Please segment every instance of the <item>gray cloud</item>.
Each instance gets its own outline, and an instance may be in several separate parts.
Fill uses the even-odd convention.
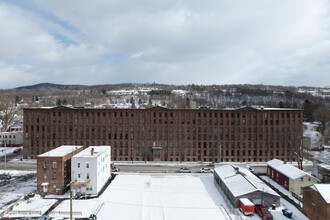
[[[25,6],[19,1],[0,3],[0,25],[4,31],[0,36],[0,75],[12,75],[0,83],[0,88],[9,88],[32,83],[47,82],[70,84],[89,84],[135,82],[151,82],[155,80],[160,83],[185,84],[263,83],[268,84],[329,86],[330,78],[328,61],[329,55],[329,4],[326,0],[306,1],[299,0],[263,1],[218,1],[214,0],[203,2],[194,0],[178,1],[171,0],[163,1],[138,1],[134,0],[122,1],[95,1],[65,0],[49,1],[36,0]]]

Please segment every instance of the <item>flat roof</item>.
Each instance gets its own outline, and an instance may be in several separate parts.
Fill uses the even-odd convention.
[[[235,110],[236,111],[242,110],[246,110],[265,111],[263,110],[270,111],[284,111],[282,110],[289,111],[303,111],[303,109],[293,108],[269,108],[261,106],[255,106],[249,107],[251,106],[245,106],[234,108],[211,108],[207,107],[191,108],[186,109],[180,108],[170,108],[159,106],[154,106],[147,108],[139,108],[135,109],[129,108],[98,108],[92,107],[94,108],[88,107],[79,107],[59,106],[48,106],[43,107],[34,107],[24,108],[24,110],[34,109],[47,110],[63,109],[78,110],[188,110],[186,111],[193,110],[199,110],[220,111],[231,111]]]
[[[281,197],[273,190],[261,180],[253,174],[247,169],[241,166],[229,165],[220,165],[214,169],[215,171],[224,183],[234,196],[237,197],[250,193],[259,191],[262,192],[274,195],[274,196]],[[238,168],[238,172],[237,172],[235,168]]]
[[[40,155],[37,156],[39,157],[62,157],[71,153],[77,149],[79,149],[83,147],[84,146],[67,145],[63,145],[50,151],[44,153]]]
[[[104,152],[111,149],[111,147],[109,146],[91,146],[87,148],[77,154],[73,156],[74,158],[81,157],[86,157],[90,158],[97,157],[103,153]],[[93,155],[91,154],[93,148],[94,150],[94,151]]]

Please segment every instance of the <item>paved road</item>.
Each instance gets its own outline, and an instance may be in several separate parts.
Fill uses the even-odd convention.
[[[186,167],[192,170],[193,173],[197,173],[201,168],[206,167],[213,169],[214,167],[205,164],[195,163],[187,163],[187,162],[180,164],[181,163],[173,164],[163,164],[161,165],[149,163],[143,164],[145,163],[116,163],[115,161],[115,166],[120,167],[120,172],[141,173],[177,173],[181,167]],[[20,155],[19,153],[12,158],[12,160],[6,163],[6,169],[11,170],[19,170],[36,171],[36,160],[28,160],[19,161]],[[249,166],[254,169],[256,174],[266,174],[266,163],[255,163],[257,164],[250,163]],[[304,171],[308,172],[312,172],[312,164],[304,165]],[[4,169],[4,162],[0,162],[0,169]]]

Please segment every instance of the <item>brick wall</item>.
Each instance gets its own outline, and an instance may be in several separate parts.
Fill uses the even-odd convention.
[[[188,109],[171,109],[161,108],[139,109],[87,109],[60,107],[50,108],[36,108],[24,109],[24,156],[28,158],[34,158],[38,155],[62,145],[82,145],[87,146],[111,145],[112,160],[136,160],[187,161],[238,161],[242,162],[265,161],[275,158],[287,161],[295,161],[297,157],[293,153],[301,141],[302,133],[302,110],[258,110],[251,108],[232,110]]]

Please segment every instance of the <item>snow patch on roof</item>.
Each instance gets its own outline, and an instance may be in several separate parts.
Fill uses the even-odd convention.
[[[317,190],[327,203],[330,203],[330,184],[314,184],[314,186]]]
[[[243,167],[239,167],[239,171],[238,173],[235,169],[236,166],[232,165],[222,165],[215,168],[215,171],[222,180],[226,185],[231,192],[235,197],[241,196],[252,192],[262,191],[276,196],[280,197],[276,192],[269,187],[262,181],[253,174],[247,169]]]
[[[72,157],[97,157],[102,154],[102,153],[106,151],[110,151],[110,146],[91,146],[87,148],[75,155]],[[93,148],[94,150],[93,155],[91,154]]]
[[[276,159],[274,159],[272,160],[267,162],[268,167],[269,166],[293,180],[306,176],[308,176],[314,178],[309,174],[295,167],[288,164],[284,164],[284,162],[280,160]]]
[[[37,156],[40,157],[62,157],[68,154],[73,152],[74,151],[83,147],[84,146],[75,146],[67,145],[63,145],[59,147],[50,151],[44,153],[40,155]]]

